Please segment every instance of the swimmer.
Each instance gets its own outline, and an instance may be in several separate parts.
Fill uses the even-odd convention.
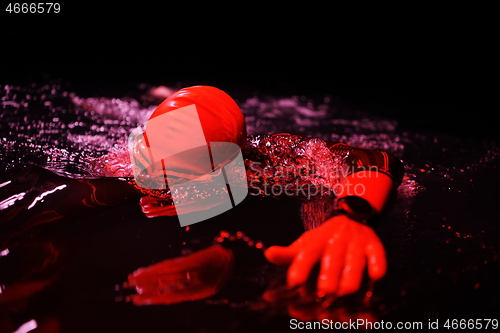
[[[265,251],[265,256],[270,262],[280,265],[289,265],[287,276],[287,283],[290,288],[304,284],[316,264],[320,263],[320,271],[317,283],[318,296],[333,294],[340,296],[353,293],[359,289],[364,271],[367,266],[369,277],[374,280],[382,278],[386,271],[386,259],[383,245],[373,228],[375,222],[384,211],[391,196],[401,180],[402,172],[401,161],[389,153],[362,149],[339,143],[325,143],[333,156],[345,156],[344,167],[348,165],[348,170],[334,186],[336,198],[331,208],[325,215],[325,221],[319,227],[305,232],[297,240],[287,247],[272,246]],[[243,115],[235,101],[224,92],[216,88],[207,86],[195,86],[179,90],[160,104],[151,116],[150,120],[182,107],[195,104],[207,142],[229,142],[239,145],[245,152],[247,137]],[[176,214],[172,205],[161,204],[162,198],[157,191],[141,189],[147,196],[140,199],[144,213],[151,217]],[[287,134],[279,134],[260,137],[261,148],[274,139],[292,143],[307,139]],[[134,148],[142,159],[147,159],[149,146],[143,140],[135,143]],[[172,132],[179,133],[168,124],[164,124],[163,136],[167,137]],[[195,166],[187,166],[188,172],[196,173]],[[341,174],[340,170],[332,170],[333,173]],[[219,156],[220,160],[231,156]],[[268,156],[260,156],[265,160]]]
[[[400,181],[402,172],[401,162],[394,156],[388,153],[357,148],[342,143],[328,142],[324,146],[330,157],[342,156],[346,170],[331,170],[340,177],[335,181],[325,181],[336,196],[321,225],[305,232],[294,242],[287,247],[271,246],[265,252],[266,259],[275,264],[289,266],[287,273],[287,284],[291,288],[305,283],[315,265],[320,264],[320,271],[317,283],[318,296],[333,294],[340,296],[352,293],[359,289],[365,268],[367,268],[369,277],[374,280],[382,278],[387,270],[384,248],[373,227],[386,208],[390,198]],[[6,229],[15,229],[10,224],[17,215],[23,222],[23,228],[72,216],[80,216],[87,208],[106,207],[139,200],[143,211],[149,217],[175,215],[176,211],[167,190],[152,190],[141,188],[132,178],[129,170],[122,175],[127,182],[109,178],[77,180],[51,175],[39,178],[50,179],[50,189],[38,184],[39,176],[28,177],[30,170],[24,168],[22,177],[15,175],[7,176],[13,179],[28,179],[25,192],[16,181],[6,181],[3,190],[9,192],[10,201],[4,201],[1,226]],[[206,142],[230,142],[242,148],[246,158],[253,154],[262,160],[271,158],[263,147],[268,143],[277,142],[299,144],[309,139],[289,134],[278,134],[259,137],[259,142],[249,143],[243,114],[234,100],[224,92],[214,87],[194,86],[177,91],[161,103],[151,116],[150,120],[182,107],[195,104],[197,109]],[[134,144],[139,156],[147,159],[148,144],[144,138],[138,138]],[[198,173],[195,166],[184,166],[185,172]],[[170,124],[165,124],[164,134],[168,136]],[[191,210],[204,209],[191,204]],[[221,154],[219,160],[232,158]],[[80,206],[70,205],[69,201],[77,202]],[[35,172],[51,173],[43,169]],[[102,158],[108,161],[112,155]],[[342,167],[333,163],[332,167]],[[112,168],[112,160],[108,166]],[[255,154],[255,148],[260,152]]]

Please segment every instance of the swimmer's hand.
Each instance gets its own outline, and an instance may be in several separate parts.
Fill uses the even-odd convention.
[[[368,261],[368,274],[371,279],[377,280],[383,277],[386,271],[386,261],[384,248],[379,238],[370,227],[354,221],[343,215],[330,218],[317,228],[307,231],[288,247],[273,246],[266,250],[265,255],[270,262],[280,265],[290,265],[287,274],[287,285],[291,288],[305,283],[312,269],[316,263],[320,262],[320,270],[317,283],[318,295],[322,296],[330,294],[341,296],[355,292],[360,288],[365,266]]]
[[[163,199],[157,198],[150,196],[145,196],[140,199],[140,204],[142,211],[147,217],[151,218],[161,216],[173,216],[177,215],[175,207],[172,203],[171,199]]]
[[[188,201],[184,203],[174,205],[172,199],[168,198],[163,199],[150,196],[145,196],[140,199],[140,203],[142,211],[146,216],[150,218],[162,216],[175,216],[178,214],[185,214],[200,211],[211,209],[225,202],[222,200],[217,200],[217,198],[208,198],[211,200],[198,200]]]
[[[180,257],[165,260],[147,267],[140,268],[128,275],[128,281],[124,283],[123,287],[136,289],[137,293],[126,298],[136,305],[165,304],[172,304],[203,299],[213,295],[220,290],[230,275],[234,260],[233,252],[219,245],[214,245],[208,248]]]

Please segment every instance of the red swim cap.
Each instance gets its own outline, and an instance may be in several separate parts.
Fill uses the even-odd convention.
[[[161,176],[165,170],[169,170],[168,175],[176,175],[183,178],[206,174],[233,158],[237,152],[234,147],[241,147],[246,141],[246,131],[244,117],[236,102],[227,94],[221,90],[210,86],[194,86],[179,90],[161,103],[153,113],[147,123],[144,134],[135,137],[132,152],[132,158],[136,166],[142,166],[142,170],[135,175],[142,174],[146,176]]]
[[[153,113],[150,118],[150,120],[156,117],[177,109],[194,104],[196,106],[201,123],[205,136],[206,142],[229,142],[238,144],[240,147],[245,143],[247,134],[245,124],[244,116],[235,101],[225,92],[215,87],[199,85],[181,89],[173,94],[161,103]]]

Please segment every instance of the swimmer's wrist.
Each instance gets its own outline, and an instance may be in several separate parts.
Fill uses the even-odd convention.
[[[355,196],[360,197],[367,201],[378,213],[382,213],[385,207],[391,192],[393,191],[394,183],[391,177],[381,172],[373,170],[367,170],[353,173],[344,178],[341,183],[339,188],[335,191],[335,195],[339,198],[350,196]]]
[[[375,227],[379,219],[379,213],[371,205],[367,200],[361,197],[357,196],[344,196],[346,197],[337,198],[335,199],[331,208],[327,212],[325,217],[328,219],[335,216],[342,215],[347,217],[352,220],[368,226]]]

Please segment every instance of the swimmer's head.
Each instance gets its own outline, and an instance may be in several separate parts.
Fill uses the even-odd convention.
[[[195,104],[203,131],[205,135],[206,142],[229,142],[237,144],[241,147],[245,143],[247,135],[244,116],[235,101],[225,92],[215,87],[198,85],[181,89],[170,96],[160,104],[150,117],[150,120],[156,117],[183,107]]]
[[[210,86],[194,86],[179,90],[162,102],[153,113],[147,123],[144,134],[136,136],[132,151],[134,165],[141,165],[141,174],[161,177],[164,172],[169,175],[176,175],[181,178],[190,178],[206,174],[220,166],[229,162],[239,152],[239,148],[246,142],[246,128],[243,114],[234,100],[227,94],[221,90]]]

